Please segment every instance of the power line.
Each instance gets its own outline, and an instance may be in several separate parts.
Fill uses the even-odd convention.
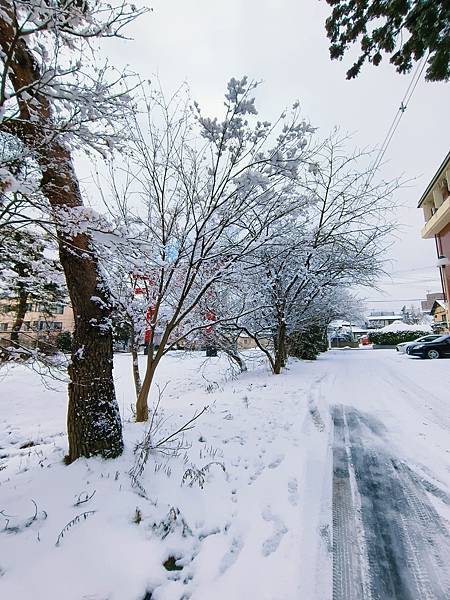
[[[403,302],[424,301],[426,300],[422,297],[423,298],[409,298],[405,299],[405,298],[401,299],[395,298],[396,299],[382,300],[375,300],[363,298],[363,302],[372,303],[382,303]]]
[[[411,269],[402,269],[404,270],[391,271],[390,274],[406,273],[432,269],[436,268],[436,265],[429,265],[425,266]]]
[[[401,101],[399,109],[397,111],[381,146],[372,168],[372,172],[375,172],[382,160],[393,137],[403,115],[406,110],[419,81],[421,77],[427,61],[428,53],[424,55],[421,63],[418,63],[405,93]]]

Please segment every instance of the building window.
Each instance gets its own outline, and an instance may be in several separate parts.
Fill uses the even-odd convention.
[[[62,305],[55,305],[52,311],[55,314],[63,314],[64,312],[64,306]]]
[[[9,324],[10,323],[0,323],[0,331],[2,332],[6,332],[8,330]]]
[[[37,322],[37,321],[33,323],[33,329],[39,331],[62,331],[62,322],[41,320]]]

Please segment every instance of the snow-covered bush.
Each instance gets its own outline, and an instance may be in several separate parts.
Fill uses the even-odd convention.
[[[371,343],[379,345],[396,345],[405,342],[413,341],[418,338],[422,337],[424,334],[423,330],[409,331],[383,332],[374,331],[368,334],[369,340]]]

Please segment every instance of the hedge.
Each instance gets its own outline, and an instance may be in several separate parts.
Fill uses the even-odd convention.
[[[377,332],[375,331],[368,334],[369,341],[374,344],[381,345],[389,345],[394,346],[401,343],[406,342],[413,341],[418,338],[422,337],[427,334],[427,332],[421,331],[410,331],[388,332]]]

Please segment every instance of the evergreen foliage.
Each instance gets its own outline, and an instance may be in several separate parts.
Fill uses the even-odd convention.
[[[65,353],[70,353],[72,349],[73,340],[72,335],[69,331],[60,332],[57,336],[56,341],[57,348],[61,351]]]
[[[366,60],[376,66],[380,64],[384,54],[390,56],[390,61],[399,73],[408,73],[415,62],[427,55],[426,81],[444,81],[450,78],[450,0],[325,0],[334,9],[326,22],[327,35],[330,41],[330,55],[332,59],[341,59],[350,46],[356,43],[360,43],[360,54],[353,66],[347,71],[347,79],[356,78]]]
[[[388,332],[376,332],[376,331],[368,333],[369,340],[371,343],[379,345],[396,345],[404,342],[408,342],[416,340],[416,339],[425,335],[424,330],[420,331],[410,331]]]
[[[288,355],[305,360],[315,360],[320,353],[326,351],[328,347],[326,335],[326,328],[319,325],[313,325],[306,330],[299,332],[295,332],[288,337]]]

